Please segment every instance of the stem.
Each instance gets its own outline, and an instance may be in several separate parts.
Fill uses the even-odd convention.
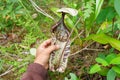
[[[115,19],[113,17],[112,24],[112,31],[114,37],[114,23]]]
[[[0,77],[4,76],[9,73],[18,69],[19,68],[20,68],[30,63],[27,62],[21,65],[17,68],[16,67],[11,69],[9,67],[8,70],[0,75]]]

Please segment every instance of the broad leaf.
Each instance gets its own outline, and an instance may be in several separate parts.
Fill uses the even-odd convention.
[[[70,75],[70,78],[65,77],[65,79],[63,80],[78,80],[77,76],[73,73],[68,74]]]
[[[112,60],[110,63],[111,64],[120,64],[120,57],[117,57],[113,59]]]
[[[109,70],[108,68],[101,67],[103,68],[99,71],[98,72],[99,74],[103,76],[107,76],[107,74]]]
[[[120,67],[116,66],[113,66],[112,68],[116,73],[120,74]]]
[[[115,80],[116,74],[114,70],[110,69],[108,72],[107,76],[107,80]]]
[[[75,29],[74,26],[75,28],[75,25],[71,19],[67,16],[67,18],[65,20],[66,25],[72,29],[73,29],[74,28],[74,30],[77,35],[78,35],[78,31],[76,27]]]
[[[120,0],[114,0],[114,6],[116,11],[119,15],[120,17]]]
[[[69,80],[66,76],[64,80]]]
[[[91,39],[102,44],[107,44],[108,42],[108,40],[104,34],[92,34],[86,38],[86,40],[90,40]]]
[[[96,4],[95,15],[95,19],[96,19],[101,9],[102,3],[103,5],[104,0],[96,0]]]
[[[77,76],[73,73],[70,73],[71,79],[69,80],[78,80]]]
[[[107,41],[111,44],[111,46],[120,51],[120,41],[113,38],[109,38],[111,37],[107,38],[111,40]]]
[[[103,9],[102,9],[99,14],[96,20],[97,23],[101,23],[107,20],[107,21],[111,21],[115,16],[116,14],[114,8],[115,7],[107,7]]]
[[[94,59],[97,60],[95,61],[103,65],[104,66],[108,66],[109,65],[105,59],[99,58]]]
[[[98,55],[99,58],[105,59],[106,58],[105,53],[101,53],[101,51]]]
[[[108,54],[106,58],[105,58],[108,63],[110,63],[112,59],[114,59],[116,56],[116,54],[109,54],[109,56]]]
[[[101,70],[101,69],[100,65],[96,64],[92,66],[89,73],[92,74],[93,74]]]
[[[104,34],[94,34],[90,35],[90,36],[86,38],[86,40],[90,40],[91,39],[102,44],[107,44],[108,43],[114,48],[120,51],[120,41],[108,36]]]

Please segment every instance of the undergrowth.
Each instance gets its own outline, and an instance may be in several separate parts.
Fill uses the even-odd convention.
[[[105,79],[110,80],[110,77],[112,77],[111,80],[115,80],[115,78],[119,78],[120,62],[116,62],[116,60],[113,60],[114,63],[110,63],[106,61],[106,56],[116,55],[116,57],[109,59],[115,59],[120,60],[119,54],[120,48],[120,7],[119,9],[120,1],[118,0],[106,0],[108,1],[102,0],[74,0],[76,1],[68,0],[58,1],[50,0],[46,0],[42,1],[38,0],[32,0],[42,9],[47,13],[53,17],[53,19],[52,19],[44,14],[42,14],[36,11],[29,0],[0,0],[0,74],[1,74],[8,71],[9,70],[13,70],[10,72],[14,74],[9,73],[0,77],[1,79],[6,80],[7,80],[9,76],[11,78],[8,80],[19,80],[24,72],[25,72],[28,64],[33,62],[34,58],[34,56],[30,54],[30,49],[33,48],[37,48],[39,44],[43,42],[45,40],[51,37],[51,33],[50,30],[52,25],[60,19],[60,14],[56,12],[57,9],[61,7],[68,7],[73,8],[78,10],[78,15],[74,17],[67,15],[65,19],[65,22],[70,31],[73,29],[73,33],[71,36],[71,40],[73,41],[71,44],[71,56],[68,63],[68,67],[67,69],[63,74],[55,72],[55,73],[49,71],[49,78],[52,80],[64,80],[62,79],[69,80],[84,80],[88,79],[92,80]],[[101,75],[100,70],[108,68],[106,69],[108,70],[102,70],[107,73],[106,74],[102,74]],[[96,57],[102,54],[101,53],[101,52],[106,55],[102,55],[102,57]],[[77,56],[73,54],[77,52]],[[110,51],[111,49],[115,49],[111,52]],[[110,74],[113,73],[115,74]]]

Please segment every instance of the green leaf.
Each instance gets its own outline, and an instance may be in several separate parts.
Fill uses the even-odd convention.
[[[112,49],[109,49],[109,53],[113,53],[114,52],[114,48],[110,48]]]
[[[74,28],[74,31],[78,36],[78,31],[76,27],[75,29],[74,26],[75,28],[75,25],[71,19],[67,16],[67,18],[65,20],[66,25],[72,29],[73,29]]]
[[[71,79],[69,80],[78,80],[77,76],[73,73],[70,73]]]
[[[109,70],[108,68],[103,68],[99,71],[98,72],[99,74],[103,76],[107,76],[107,74]]]
[[[110,45],[120,51],[120,41],[113,38],[109,38],[111,37],[107,38],[111,40],[107,41],[111,44]]]
[[[112,68],[116,73],[120,74],[120,67],[116,66],[113,66]]]
[[[116,74],[114,70],[110,69],[108,72],[107,76],[107,80],[115,80]]]
[[[90,17],[93,12],[94,14],[94,7],[93,7],[95,3],[95,1],[93,0],[89,0],[85,3],[87,4],[84,4],[84,12],[83,10],[84,14],[84,20]]]
[[[108,40],[104,34],[92,34],[86,38],[86,40],[90,40],[91,39],[95,41],[103,44],[107,44],[108,43],[107,39]]]
[[[95,15],[95,19],[96,19],[101,9],[102,3],[103,5],[104,0],[96,0],[96,4]]]
[[[107,21],[111,21],[115,16],[116,15],[115,11],[113,7],[107,7],[103,9],[102,9],[97,18],[96,21],[98,24],[103,22],[107,20]]]
[[[102,33],[100,34],[93,34],[86,38],[85,40],[90,40],[91,39],[102,44],[107,44],[108,43],[114,48],[120,51],[120,41],[106,35]]]
[[[112,59],[114,59],[116,56],[117,55],[113,53],[113,54],[106,55],[108,56],[105,58],[108,63],[110,63]]]
[[[120,57],[115,57],[117,58],[112,59],[110,63],[111,64],[120,64]]]
[[[92,74],[93,74],[101,70],[101,69],[100,65],[96,64],[92,66],[89,73]]]
[[[64,80],[74,80],[78,80],[77,76],[73,73],[68,74],[70,75],[70,79],[68,79],[66,76]]]
[[[115,9],[119,16],[120,16],[120,0],[114,0],[114,5]]]
[[[105,59],[106,55],[105,57],[105,53],[99,53],[98,56],[100,58]]]
[[[50,8],[52,12],[58,16],[59,17],[61,17],[60,13],[57,13],[57,10],[60,8]]]
[[[120,74],[117,74],[117,77],[120,78]]]
[[[97,60],[95,61],[103,65],[104,66],[108,66],[110,64],[106,63],[108,62],[104,60],[106,59],[99,58],[94,59]]]
[[[69,80],[66,76],[64,80]]]

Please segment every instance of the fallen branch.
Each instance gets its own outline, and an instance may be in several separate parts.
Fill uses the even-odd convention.
[[[77,51],[74,53],[70,55],[69,56],[69,57],[77,54],[85,50],[89,50],[96,51],[104,51],[104,49],[97,49],[87,48],[95,42],[93,42],[87,45],[87,46],[82,49]]]
[[[52,19],[53,21],[54,19],[54,18],[43,10],[32,0],[28,0],[32,3],[32,5],[35,9],[35,10],[44,15]]]
[[[80,50],[75,52],[75,53],[69,55],[69,57],[77,54],[85,50],[85,48],[84,48]]]
[[[104,49],[97,49],[87,48],[84,50],[88,50],[97,51],[104,51]]]
[[[74,53],[70,55],[69,56],[69,57],[77,54],[85,50],[89,50],[96,51],[104,51],[104,49],[96,49],[86,48],[86,47],[82,49],[78,51],[77,51]]]
[[[0,77],[4,76],[9,73],[16,70],[17,69],[22,67],[30,63],[28,62],[24,63],[25,64],[18,66],[20,67],[15,68],[17,67],[10,69],[12,67],[9,67],[7,71],[1,74],[0,73]]]

